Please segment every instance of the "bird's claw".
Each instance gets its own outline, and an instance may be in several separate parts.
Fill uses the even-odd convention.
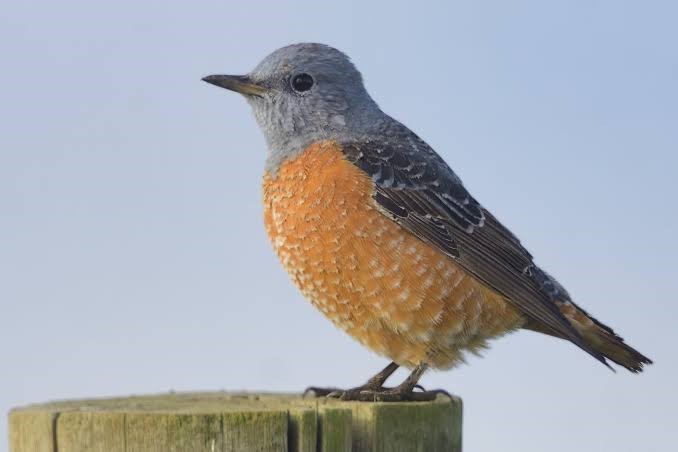
[[[436,399],[438,395],[442,393],[447,394],[446,392],[441,390],[437,391],[414,391],[411,389],[404,389],[396,387],[394,388],[384,388],[377,390],[346,391],[342,392],[338,398],[345,401],[385,402],[421,401],[431,401]]]
[[[373,392],[385,389],[380,386],[371,384],[370,383],[358,387],[346,390],[333,387],[326,388],[313,386],[306,388],[303,394],[303,398],[323,397],[344,400],[357,400],[358,394],[362,392],[369,391]]]
[[[427,391],[420,385],[411,388],[403,387],[395,387],[391,388],[363,386],[345,390],[334,388],[326,388],[308,387],[304,393],[304,397],[323,397],[345,401],[386,402],[417,401],[431,401],[436,399],[438,395],[442,395],[453,398],[448,392],[442,389]],[[415,388],[420,391],[414,391]]]
[[[328,397],[335,392],[342,391],[338,388],[327,388],[310,386],[305,389],[303,393],[303,398],[309,398]]]

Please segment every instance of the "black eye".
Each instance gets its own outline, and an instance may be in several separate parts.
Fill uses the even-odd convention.
[[[295,91],[300,92],[308,91],[313,86],[314,82],[313,78],[309,74],[305,73],[301,73],[292,77],[291,82],[292,87]]]

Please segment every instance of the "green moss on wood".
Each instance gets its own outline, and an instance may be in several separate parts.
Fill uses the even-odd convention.
[[[288,413],[288,450],[291,452],[317,452],[318,420],[317,411],[312,408],[291,408]]]
[[[352,411],[350,407],[346,407],[336,404],[331,405],[321,405],[318,410],[319,418],[318,426],[319,430],[319,443],[321,452],[351,452],[352,444]]]
[[[112,452],[159,451],[223,452],[240,450],[293,452],[376,451],[404,450],[411,451],[461,451],[461,400],[442,398],[432,402],[390,403],[344,402],[324,399],[306,399],[290,394],[254,394],[218,392],[209,393],[167,394],[106,399],[61,401],[15,409],[9,416],[10,448],[11,452],[102,451]]]

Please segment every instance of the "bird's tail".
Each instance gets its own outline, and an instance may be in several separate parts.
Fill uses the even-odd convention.
[[[598,321],[572,302],[565,302],[557,303],[560,309],[563,314],[591,347],[608,359],[634,373],[642,372],[644,365],[652,364],[651,360],[629,345],[609,327]]]
[[[600,322],[569,300],[564,302],[555,301],[561,312],[593,350],[608,359],[634,373],[642,372],[645,365],[653,364],[651,360],[629,345],[609,327]],[[526,328],[552,335],[557,336],[559,335],[529,322]]]

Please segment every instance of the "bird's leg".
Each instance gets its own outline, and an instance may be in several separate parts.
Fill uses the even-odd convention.
[[[439,393],[452,397],[446,391],[442,390],[425,391],[417,382],[429,366],[425,363],[420,363],[401,384],[393,388],[365,389],[358,391],[345,391],[337,396],[342,400],[375,401],[388,402],[411,401],[426,401],[435,400]],[[415,392],[415,388],[423,389]],[[331,398],[335,394],[329,394]]]
[[[364,390],[357,393],[343,393],[340,398],[344,400],[377,401],[394,401],[417,400],[434,400],[435,394],[431,397],[427,396],[423,398],[421,397],[429,393],[423,392],[414,392],[414,389],[418,382],[421,376],[427,369],[427,364],[422,363],[415,367],[405,380],[398,386],[391,388],[382,388],[375,390]]]
[[[304,391],[304,395],[313,393],[317,397],[321,397],[325,396],[341,398],[343,394],[352,393],[358,393],[362,391],[377,391],[383,389],[383,385],[388,378],[398,369],[399,365],[392,361],[391,363],[367,381],[364,385],[354,388],[346,390],[342,390],[337,388],[329,388],[309,387]]]

